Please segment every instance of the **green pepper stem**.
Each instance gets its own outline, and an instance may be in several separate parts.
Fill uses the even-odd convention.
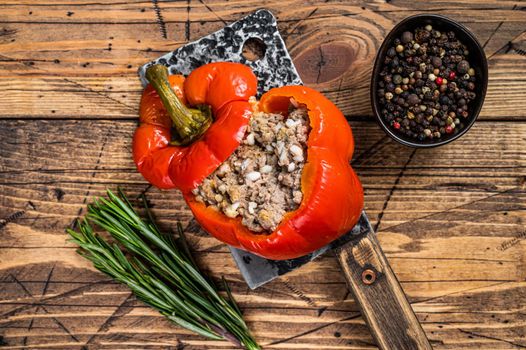
[[[178,137],[172,143],[176,145],[188,145],[204,134],[212,122],[212,116],[209,106],[201,106],[198,108],[189,108],[184,105],[171,87],[168,78],[168,69],[163,65],[155,64],[147,68],[145,76],[158,94],[171,120]]]

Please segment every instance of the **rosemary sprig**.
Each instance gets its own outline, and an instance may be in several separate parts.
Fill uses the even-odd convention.
[[[174,323],[211,339],[224,339],[250,350],[261,349],[250,332],[234,299],[224,279],[228,300],[219,294],[213,283],[203,276],[190,254],[181,225],[176,224],[179,237],[177,241],[170,235],[163,235],[155,223],[143,195],[143,201],[147,214],[147,219],[142,219],[122,192],[116,195],[108,189],[108,198],[98,198],[88,208],[88,212],[85,218],[78,222],[78,231],[67,229],[72,241],[80,246],[79,254],[93,262],[97,269],[129,287],[137,298],[156,309]],[[93,223],[109,233],[115,242],[111,243],[93,231]]]

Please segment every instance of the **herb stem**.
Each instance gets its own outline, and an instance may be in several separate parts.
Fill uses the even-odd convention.
[[[181,225],[176,225],[179,237],[177,241],[172,237],[162,234],[156,224],[144,198],[143,202],[147,213],[147,220],[142,219],[121,190],[117,195],[108,190],[108,198],[98,198],[88,208],[88,213],[78,226],[78,231],[67,229],[72,241],[80,246],[79,254],[91,261],[97,269],[129,287],[137,298],[156,309],[171,321],[200,335],[216,340],[223,339],[231,342],[237,347],[253,350],[260,349],[248,328],[226,282],[223,278],[228,299],[224,298],[212,283],[205,278],[192,258]],[[94,231],[93,225],[97,225],[110,234],[112,243]]]

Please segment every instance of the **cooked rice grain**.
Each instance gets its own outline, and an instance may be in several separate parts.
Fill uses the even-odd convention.
[[[211,175],[193,192],[197,200],[222,211],[225,215],[232,218],[241,216],[242,224],[252,231],[256,232],[273,231],[279,224],[286,213],[297,209],[303,197],[301,190],[301,176],[306,156],[306,143],[308,135],[308,119],[307,110],[303,108],[292,110],[288,117],[278,114],[255,112],[251,118],[245,137],[238,149]]]

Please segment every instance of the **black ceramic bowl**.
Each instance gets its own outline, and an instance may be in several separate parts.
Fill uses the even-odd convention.
[[[488,81],[488,72],[487,61],[483,49],[473,34],[461,24],[441,15],[424,14],[412,16],[403,20],[392,29],[383,42],[376,57],[372,76],[370,93],[373,111],[374,115],[382,129],[392,138],[402,144],[413,147],[424,148],[434,147],[446,144],[460,137],[468,131],[475,121],[479,114],[483,104],[486,92]],[[409,137],[396,131],[382,116],[377,93],[380,74],[387,51],[393,44],[394,39],[401,36],[404,31],[413,31],[417,28],[425,26],[429,24],[434,28],[442,32],[447,31],[453,31],[461,42],[466,45],[469,51],[469,55],[467,59],[476,72],[475,100],[471,101],[468,106],[469,117],[464,124],[464,128],[456,134],[447,134],[436,140],[427,140],[421,141]]]

